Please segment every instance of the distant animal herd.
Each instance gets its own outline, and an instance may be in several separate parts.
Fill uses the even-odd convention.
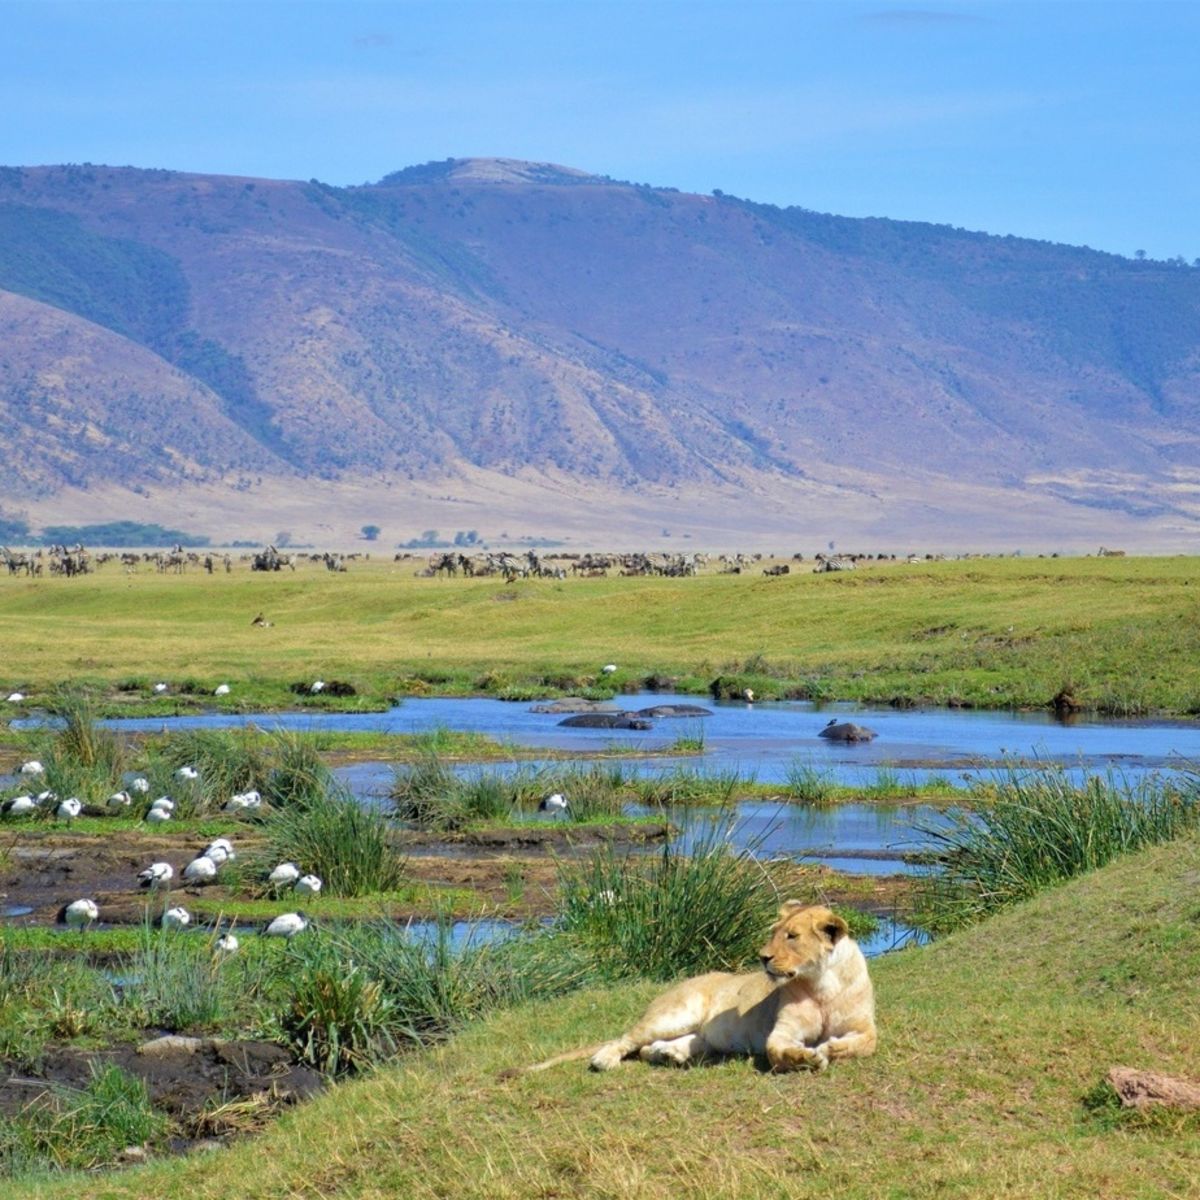
[[[789,557],[762,553],[563,552],[544,555],[531,548],[521,553],[506,551],[437,551],[427,556],[404,552],[394,554],[393,563],[413,566],[416,577],[503,578],[506,582],[534,578],[661,577],[689,577],[704,574],[738,575],[758,572],[767,577],[786,576],[799,569],[818,573],[850,571],[864,564],[917,564],[956,558],[1009,557],[1003,554],[971,554],[817,553],[810,558],[799,552]],[[168,550],[91,552],[79,543],[72,548],[58,544],[31,550],[16,550],[0,545],[0,562],[11,576],[71,578],[91,574],[105,566],[132,575],[144,569],[160,573],[233,573],[237,566],[257,572],[295,571],[299,564],[318,565],[335,574],[347,572],[353,562],[372,558],[368,552],[293,551],[285,553],[273,545],[235,557],[227,552],[192,550],[177,545]],[[1126,551],[1100,546],[1096,557],[1125,557]]]

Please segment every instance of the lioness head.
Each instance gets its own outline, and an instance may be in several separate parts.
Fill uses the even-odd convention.
[[[779,909],[779,918],[760,954],[761,963],[767,974],[780,982],[805,976],[814,977],[821,973],[838,942],[848,934],[848,927],[845,921],[824,906],[807,906],[797,900],[788,900]]]

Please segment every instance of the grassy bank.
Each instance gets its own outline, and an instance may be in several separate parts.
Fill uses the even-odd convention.
[[[372,1078],[346,1086],[283,1119],[260,1139],[215,1155],[164,1163],[86,1184],[91,1197],[295,1196],[664,1197],[682,1195],[897,1197],[1193,1196],[1200,1162],[1200,1124],[1195,1118],[1123,1119],[1105,1104],[1096,1082],[1116,1063],[1193,1075],[1200,1020],[1193,989],[1200,970],[1200,911],[1194,894],[1200,843],[1194,836],[1129,857],[925,949],[902,953],[874,963],[882,1043],[874,1059],[837,1065],[824,1075],[767,1076],[742,1060],[682,1073],[630,1064],[610,1075],[590,1075],[578,1063],[507,1082],[500,1071],[611,1036],[640,1011],[656,984],[596,990],[502,1013],[472,1028],[449,1044]],[[78,1178],[13,1188],[14,1197],[78,1196]]]
[[[198,709],[377,708],[398,695],[482,693],[520,699],[565,691],[599,694],[656,680],[700,692],[716,681],[727,695],[752,686],[757,696],[1040,707],[1062,692],[1085,709],[1119,714],[1200,712],[1200,594],[1195,587],[1197,559],[1167,558],[996,560],[870,566],[845,575],[711,576],[683,579],[621,578],[518,581],[415,578],[410,564],[357,563],[348,574],[170,576],[101,574],[80,579],[0,580],[0,624],[6,647],[3,687],[25,692],[32,702],[62,680],[101,682],[109,711],[176,712]],[[316,679],[349,682],[353,696],[304,691]],[[620,670],[605,677],[599,667],[611,661]],[[231,685],[228,696],[212,695],[221,682]],[[165,695],[152,691],[159,680],[171,686]],[[250,623],[261,612],[271,625]]]

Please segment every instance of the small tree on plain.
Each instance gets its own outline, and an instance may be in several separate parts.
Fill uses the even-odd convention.
[[[366,524],[361,527],[361,533],[364,539],[369,541],[373,541],[377,540],[381,532],[381,527],[375,524]]]

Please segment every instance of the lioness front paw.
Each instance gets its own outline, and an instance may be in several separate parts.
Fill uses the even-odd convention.
[[[807,1068],[817,1071],[825,1070],[829,1063],[828,1049],[823,1045],[811,1047],[801,1045],[784,1047],[773,1050],[768,1049],[768,1057],[774,1070],[783,1071]]]

